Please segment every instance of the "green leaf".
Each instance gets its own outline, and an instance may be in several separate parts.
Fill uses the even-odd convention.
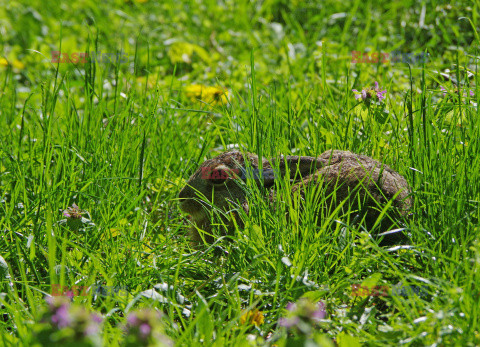
[[[348,335],[344,332],[340,332],[337,336],[337,345],[340,347],[354,347],[361,346],[361,344],[358,338],[353,336]]]

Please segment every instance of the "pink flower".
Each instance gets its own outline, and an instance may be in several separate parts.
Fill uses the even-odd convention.
[[[140,321],[136,314],[134,313],[132,313],[128,315],[127,319],[127,323],[132,326],[134,326],[138,325]]]
[[[388,90],[380,91],[379,85],[377,81],[375,81],[375,86],[374,90],[376,93],[378,100],[381,101],[386,97],[382,94],[385,94],[387,91]]]
[[[94,313],[90,315],[91,320],[87,327],[85,329],[84,334],[85,336],[89,336],[97,334],[99,332],[100,324],[102,323],[103,319],[100,315]]]
[[[381,90],[377,81],[375,81],[375,87],[371,87],[363,88],[361,92],[355,89],[352,89],[355,95],[355,99],[357,100],[361,100],[365,102],[369,102],[374,99],[376,98],[378,101],[382,101],[385,97],[384,93],[387,93],[387,90]]]
[[[319,302],[317,305],[317,309],[312,313],[312,319],[316,320],[320,320],[325,318],[326,316],[325,304],[323,302]]]
[[[440,88],[443,92],[443,97],[445,97],[447,93],[446,89],[442,86],[440,86]]]
[[[440,86],[440,90],[444,93],[443,94],[444,99],[447,95],[448,94],[453,95],[455,94],[459,96],[461,95],[466,98],[467,96],[474,97],[475,95],[475,93],[473,89],[465,89],[469,92],[466,92],[460,93],[460,88],[458,87],[454,87],[450,92],[447,90],[442,86]]]
[[[69,306],[68,308],[67,304],[63,304],[59,307],[58,307],[52,316],[51,319],[52,324],[60,329],[63,328],[68,327],[72,321],[70,315],[69,310]]]
[[[325,319],[326,315],[325,304],[322,302],[315,303],[309,299],[305,298],[301,298],[295,303],[289,302],[286,307],[286,317],[283,317],[278,320],[278,325],[285,328],[288,330],[295,330],[300,332],[303,334],[308,334],[315,325],[319,323],[322,319]]]
[[[300,318],[297,316],[289,318],[280,318],[278,322],[279,325],[286,328],[290,328],[295,326],[300,322]]]
[[[144,323],[139,326],[139,328],[140,334],[143,339],[146,339],[149,335],[151,331],[151,328],[149,324],[148,323]]]
[[[351,90],[356,94],[354,95],[356,100],[360,100],[358,99],[362,98],[361,92],[358,92],[358,90],[354,89]]]
[[[64,210],[63,213],[64,216],[69,219],[81,219],[82,217],[82,211],[74,202],[71,207],[67,207],[67,210]]]

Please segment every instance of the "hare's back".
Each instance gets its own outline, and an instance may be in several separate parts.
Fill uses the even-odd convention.
[[[371,197],[380,202],[384,202],[395,197],[395,204],[403,209],[408,208],[411,202],[408,197],[410,190],[407,182],[404,177],[386,165],[365,155],[360,155],[345,151],[334,150],[323,153],[320,157],[328,161],[328,164],[316,173],[316,182],[321,179],[329,192],[335,192],[338,198],[347,197],[353,191],[357,191],[366,193]]]

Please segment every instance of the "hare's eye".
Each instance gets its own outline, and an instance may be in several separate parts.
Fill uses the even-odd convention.
[[[210,176],[211,183],[215,185],[219,185],[223,184],[227,182],[227,180],[230,180],[238,178],[240,173],[240,169],[234,169],[222,166],[213,170]]]
[[[214,168],[206,167],[202,169],[201,174],[201,178],[207,180],[214,185],[220,185],[225,183],[229,179],[234,179],[239,176],[240,170],[238,169],[233,169],[222,165],[218,167]]]
[[[228,180],[224,179],[212,179],[211,181],[213,185],[219,185],[223,184]]]
[[[219,185],[225,183],[228,178],[230,177],[228,172],[224,169],[217,169],[213,170],[210,176],[210,180],[212,184],[217,185]]]

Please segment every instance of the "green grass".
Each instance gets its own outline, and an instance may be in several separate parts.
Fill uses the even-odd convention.
[[[164,312],[160,330],[180,346],[207,345],[285,345],[303,337],[277,326],[287,304],[304,296],[326,304],[327,317],[309,336],[322,346],[334,341],[340,345],[480,345],[479,321],[480,261],[479,221],[480,209],[480,156],[477,70],[479,5],[465,1],[450,6],[434,1],[402,3],[382,1],[274,1],[146,1],[82,1],[69,2],[33,0],[7,3],[0,8],[1,55],[11,64],[0,63],[0,283],[1,340],[4,345],[31,345],[41,340],[39,331],[49,327],[40,321],[48,306],[44,295],[52,293],[52,284],[128,286],[128,296],[75,296],[73,303],[105,317],[100,337],[104,345],[127,344],[121,328],[128,313],[144,306]],[[413,189],[414,205],[412,217],[404,226],[410,235],[409,247],[379,247],[360,226],[351,226],[339,211],[332,211],[320,227],[316,227],[308,200],[301,219],[293,200],[274,209],[267,205],[264,193],[248,183],[250,214],[242,215],[246,227],[235,232],[232,243],[222,238],[198,251],[190,247],[187,236],[189,224],[178,209],[176,195],[200,163],[234,146],[267,157],[292,154],[316,156],[330,148],[351,150],[383,161],[405,176]],[[350,64],[353,51],[430,53],[426,65]],[[69,52],[127,52],[130,64],[50,64],[51,51]],[[384,120],[360,110],[351,90],[373,85],[375,80],[388,91],[385,105],[388,115]],[[353,296],[352,284],[386,286],[425,286],[428,295]],[[196,84],[229,88],[229,104],[193,101],[183,89]],[[74,203],[87,213],[79,230],[73,231],[63,221],[63,211]],[[436,73],[446,71],[463,89],[476,91],[471,98],[443,97],[440,86],[452,91],[456,87]],[[254,308],[261,311],[265,321],[258,326],[242,324],[241,315]],[[288,199],[289,181],[278,182],[279,195]],[[154,300],[141,294],[153,289],[163,296]]]

